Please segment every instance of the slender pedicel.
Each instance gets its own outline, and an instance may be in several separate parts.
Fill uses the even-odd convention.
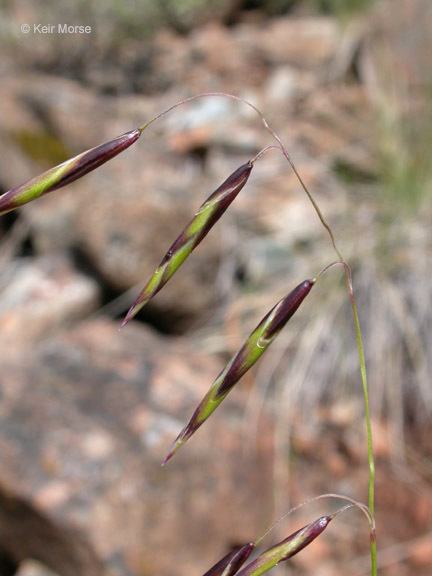
[[[189,102],[211,96],[218,97],[222,97],[243,103],[253,110],[260,118],[265,128],[277,143],[279,148],[290,165],[301,186],[306,194],[322,224],[327,231],[331,239],[332,245],[340,260],[343,260],[342,256],[337,247],[333,233],[318,205],[299,173],[288,151],[275,131],[271,128],[266,119],[259,109],[254,105],[242,97],[227,93],[215,92],[209,92],[192,96],[184,99],[176,103],[160,113],[142,126],[139,130],[143,130],[173,110]]]
[[[224,557],[205,573],[204,576],[234,576],[250,555],[255,547],[255,544],[251,542],[235,549]]]
[[[296,311],[315,283],[315,279],[309,279],[301,283],[285,297],[279,301],[261,321],[250,335],[244,344],[236,353],[218,376],[197,408],[186,426],[182,430],[173,444],[169,453],[162,464],[163,466],[175,453],[195,432],[201,426],[220,404],[234,386],[241,378],[255,363],[277,336],[288,321]]]
[[[170,247],[158,267],[145,286],[131,307],[122,323],[121,327],[125,326],[152,297],[159,292],[190,254],[199,244],[227,209],[247,182],[253,166],[254,159],[241,166],[225,180],[223,184],[204,202],[186,227]]]
[[[142,129],[135,129],[82,153],[75,157],[66,161],[59,165],[52,168],[38,176],[4,193],[0,198],[0,215],[7,213],[46,194],[62,187],[78,179],[102,165],[129,147],[141,136]]]
[[[375,523],[374,518],[369,510],[368,506],[345,495],[332,493],[326,493],[308,499],[291,508],[281,516],[258,538],[254,542],[255,547],[283,520],[290,515],[304,506],[323,499],[340,499],[348,502],[345,506],[341,508],[332,515],[332,518],[350,508],[355,508],[361,511],[367,518],[369,525],[371,539],[375,539]]]

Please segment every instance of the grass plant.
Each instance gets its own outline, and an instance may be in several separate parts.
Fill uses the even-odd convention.
[[[143,131],[165,115],[188,102],[205,97],[221,97],[233,99],[247,106],[256,112],[275,143],[259,152],[255,157],[232,173],[201,206],[165,254],[159,266],[138,297],[123,322],[123,326],[162,288],[229,207],[246,183],[256,161],[271,148],[277,148],[289,163],[328,234],[338,260],[327,265],[313,278],[302,282],[274,306],[259,323],[213,383],[209,391],[197,408],[190,421],[180,433],[164,462],[168,461],[178,449],[207,419],[226,397],[233,387],[260,358],[296,311],[320,277],[336,264],[341,265],[345,272],[347,290],[351,304],[357,341],[357,347],[364,399],[367,436],[367,450],[369,466],[368,505],[362,505],[347,499],[365,512],[370,524],[371,574],[377,576],[374,516],[374,484],[375,474],[365,360],[360,325],[354,293],[351,272],[336,244],[335,236],[311,193],[298,172],[285,146],[258,109],[252,104],[237,96],[221,93],[208,93],[193,96],[175,104],[138,128],[81,154],[57,166],[0,196],[0,216],[74,181],[100,166],[128,148],[138,140]],[[332,514],[318,518],[290,535],[263,553],[245,567],[241,567],[260,538],[254,543],[249,543],[226,556],[207,572],[205,576],[259,576],[283,561],[287,560],[305,548],[326,529],[329,524],[345,507]],[[329,496],[324,494],[315,499]]]

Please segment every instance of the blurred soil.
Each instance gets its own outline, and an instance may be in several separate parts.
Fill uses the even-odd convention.
[[[273,149],[257,161],[250,180],[229,211],[163,291],[120,334],[116,328],[166,250],[202,202],[236,168],[273,142],[257,115],[244,104],[215,96],[189,102],[145,130],[136,145],[92,174],[0,219],[0,576],[100,575],[139,576],[203,573],[233,546],[253,539],[289,507],[321,493],[341,493],[366,503],[368,475],[362,397],[350,303],[335,268],[320,280],[308,300],[255,369],[195,437],[163,470],[159,466],[175,437],[223,365],[266,311],[288,290],[335,259],[331,243],[284,157]],[[432,479],[431,456],[432,261],[430,145],[432,141],[431,79],[432,5],[428,0],[378,0],[348,17],[312,10],[312,2],[287,2],[286,14],[276,14],[270,3],[214,2],[215,11],[198,10],[195,21],[167,6],[163,25],[143,27],[142,39],[132,24],[109,28],[97,1],[87,12],[78,2],[73,13],[46,2],[0,3],[0,193],[80,152],[142,124],[179,100],[205,92],[226,92],[245,98],[259,108],[283,141],[335,233],[338,245],[352,269],[366,349],[376,457],[376,516],[381,576],[430,575],[432,564]],[[306,551],[277,573],[368,574],[368,526],[361,512],[348,510]],[[92,22],[91,36],[20,34],[21,23],[71,21]],[[336,506],[331,500],[304,507],[267,537],[270,542]]]

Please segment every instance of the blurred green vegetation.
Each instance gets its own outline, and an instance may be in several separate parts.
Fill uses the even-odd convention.
[[[259,10],[270,16],[286,14],[293,9],[308,8],[318,13],[334,15],[342,17],[352,15],[368,8],[374,0],[234,0],[230,2],[223,0],[206,1],[202,0],[191,0],[180,2],[173,0],[161,0],[156,3],[156,11],[168,18],[168,20],[186,28],[199,24],[203,18],[219,17],[228,20],[237,15],[240,11]]]
[[[368,9],[375,0],[305,0],[308,4],[318,12],[334,15],[338,17],[347,17]]]
[[[25,150],[29,157],[36,161],[40,162],[48,167],[62,163],[72,156],[72,152],[66,148],[63,142],[56,136],[45,131],[40,133],[35,133],[27,130],[16,133],[14,137],[17,142],[23,150]]]
[[[387,210],[392,212],[402,210],[407,214],[412,216],[421,206],[429,190],[432,174],[432,168],[429,156],[426,152],[432,148],[432,88],[428,87],[427,96],[423,111],[420,115],[409,115],[395,119],[382,114],[379,129],[380,138],[379,143],[380,156],[379,161],[380,175]]]
[[[72,3],[60,3],[55,0],[40,0],[36,3],[29,2],[29,14],[36,11],[39,19],[46,22],[53,22],[62,20],[78,24],[84,22],[95,29],[104,30],[105,38],[111,37],[112,39],[137,38],[142,39],[153,35],[158,28],[168,26],[181,33],[186,33],[210,20],[220,20],[228,24],[237,21],[245,11],[258,10],[268,16],[282,15],[294,10],[303,10],[334,15],[349,15],[368,8],[374,0],[181,0],[147,0],[143,2],[139,0],[129,0],[125,3],[114,0],[94,0],[90,2],[86,0],[77,0]],[[0,0],[1,21],[6,20],[8,12],[13,10],[12,0]]]

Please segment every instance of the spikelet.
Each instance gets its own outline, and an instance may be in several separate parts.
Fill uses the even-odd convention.
[[[52,168],[38,176],[4,193],[0,198],[0,216],[34,200],[44,195],[67,185],[94,170],[120,153],[137,141],[141,134],[141,129],[135,129],[89,150]]]
[[[240,167],[226,179],[216,191],[208,197],[182,232],[177,238],[167,252],[158,267],[145,286],[131,307],[122,323],[122,327],[126,325],[150,299],[159,292],[190,254],[199,244],[227,209],[246,183],[254,164],[250,161]]]
[[[249,336],[243,345],[231,359],[215,380],[206,395],[197,408],[186,426],[182,430],[173,444],[168,455],[164,460],[163,465],[168,461],[183,444],[187,441],[215,410],[234,386],[242,377],[257,361],[277,336],[288,321],[296,311],[315,283],[315,279],[304,281],[276,304],[261,321]]]

